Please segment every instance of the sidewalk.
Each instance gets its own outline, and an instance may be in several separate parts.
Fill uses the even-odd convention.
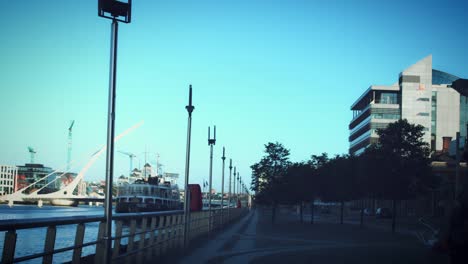
[[[374,228],[360,228],[356,225],[346,224],[341,225],[336,223],[320,221],[312,226],[308,221],[301,224],[298,220],[297,216],[286,210],[279,210],[275,225],[271,223],[271,211],[268,207],[264,209],[258,208],[228,230],[208,241],[182,259],[180,263],[310,263],[448,263],[448,256],[434,253],[425,247],[413,236],[402,234],[393,234],[388,231],[379,230]]]

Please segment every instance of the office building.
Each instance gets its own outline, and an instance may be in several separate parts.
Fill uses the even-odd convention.
[[[383,128],[399,119],[407,119],[410,123],[422,125],[425,133],[423,140],[430,145],[432,151],[442,150],[445,137],[446,144],[456,137],[456,132],[460,132],[462,136],[466,135],[466,125],[468,121],[468,100],[465,92],[460,92],[453,88],[452,83],[461,78],[432,68],[432,54],[399,73],[398,82],[388,86],[380,85],[372,85],[352,104],[353,118],[349,125],[350,134],[349,139],[350,144],[349,153],[359,155],[369,145],[378,141],[377,129]]]
[[[31,185],[31,187],[26,190],[27,194],[35,190],[48,187],[49,186],[45,186],[51,181],[48,178],[56,179],[53,176],[53,171],[50,167],[46,167],[42,164],[38,164],[26,163],[28,164],[18,166],[17,178],[17,182],[15,190],[16,191]]]
[[[15,189],[15,185],[17,174],[17,168],[16,166],[4,165],[0,165],[0,196],[13,193]]]

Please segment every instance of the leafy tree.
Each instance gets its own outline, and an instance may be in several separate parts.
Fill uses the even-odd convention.
[[[312,181],[314,175],[312,166],[308,163],[300,162],[291,164],[288,168],[286,176],[282,180],[282,186],[283,190],[279,197],[280,197],[282,203],[295,204],[299,204],[300,208],[300,218],[303,223],[303,206],[304,202],[313,199],[314,187]]]
[[[430,150],[428,143],[423,141],[424,131],[424,127],[420,125],[411,124],[405,119],[390,124],[384,129],[378,129],[379,142],[369,150],[374,152],[378,157],[378,172],[374,175],[378,175],[379,185],[376,189],[383,198],[391,199],[393,202],[393,211],[392,232],[395,228],[396,202],[413,197],[418,194],[426,191],[434,181],[432,175],[429,158]]]
[[[323,186],[321,196],[323,200],[329,201],[340,202],[341,206],[340,215],[340,223],[343,223],[343,213],[345,200],[346,201],[354,199],[359,196],[357,184],[357,161],[356,157],[348,155],[337,155],[326,163],[322,168]]]
[[[280,199],[281,191],[285,189],[281,184],[289,166],[291,163],[289,160],[289,150],[284,147],[280,142],[272,143],[270,142],[265,145],[265,156],[257,163],[256,163],[251,166],[252,172],[252,187],[256,194],[256,202],[261,203],[269,203],[273,205],[273,209],[272,220],[274,221],[276,210],[276,206]]]
[[[327,165],[329,161],[328,153],[323,153],[319,156],[315,155],[312,155],[310,160],[308,163],[310,167],[311,171],[311,175],[307,179],[306,183],[310,188],[309,197],[311,201],[311,224],[315,223],[314,222],[314,214],[315,208],[314,204],[316,199],[321,196],[324,192],[324,181],[325,177],[323,177],[325,169],[326,169],[325,165]]]

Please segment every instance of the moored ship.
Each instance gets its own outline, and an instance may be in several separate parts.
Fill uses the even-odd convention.
[[[173,180],[165,181],[165,178],[153,177],[149,177],[147,181],[143,180],[138,180],[131,184],[127,184],[122,186],[119,186],[116,201],[116,206],[115,211],[118,213],[143,212],[175,210],[181,209],[183,205],[181,201],[178,187]]]

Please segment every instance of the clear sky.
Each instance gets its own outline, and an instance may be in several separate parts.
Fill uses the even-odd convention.
[[[432,1],[296,0],[176,1],[134,0],[131,24],[120,24],[119,32],[116,125],[117,134],[144,119],[145,124],[119,141],[115,149],[135,153],[143,166],[145,148],[148,161],[154,161],[158,152],[165,171],[179,173],[183,180],[185,160],[188,85],[193,84],[194,100],[191,164],[191,182],[200,183],[209,177],[209,148],[207,144],[207,126],[217,125],[217,141],[214,152],[214,187],[219,190],[221,183],[221,151],[225,145],[228,161],[231,157],[246,182],[250,182],[250,166],[261,158],[265,143],[278,141],[290,149],[292,161],[308,160],[311,155],[326,152],[333,154],[346,153],[348,148],[348,125],[352,116],[350,105],[372,84],[390,85],[397,81],[399,72],[432,53],[434,68],[462,77],[468,78],[468,7],[465,1]],[[56,169],[64,167],[67,159],[67,131],[70,121],[74,119],[72,159],[85,160],[106,141],[109,66],[110,20],[97,17],[97,0],[67,1],[62,0],[30,1],[21,0],[11,1],[2,0],[0,4],[0,121],[0,164],[19,165],[29,161],[28,145],[36,149],[36,161]],[[105,179],[104,155],[87,174],[86,180]],[[129,158],[117,152],[115,158],[116,177],[129,171]]]

